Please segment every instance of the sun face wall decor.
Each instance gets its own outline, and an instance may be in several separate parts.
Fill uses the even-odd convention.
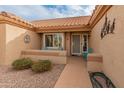
[[[24,42],[26,43],[30,43],[31,40],[29,35],[28,34],[24,36]]]

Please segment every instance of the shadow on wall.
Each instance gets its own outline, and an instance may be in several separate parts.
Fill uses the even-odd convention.
[[[20,33],[18,34],[14,33],[16,34],[13,33],[16,31],[9,31],[11,32],[7,31],[7,33],[6,37],[7,35],[6,40],[6,58],[5,56],[6,60],[5,64],[7,64],[5,65],[11,64],[14,60],[19,58],[21,55],[20,55],[22,50],[31,49],[40,49],[41,47],[41,40],[40,35],[36,33],[31,31],[26,31],[26,30],[22,32],[21,31],[17,31]],[[29,35],[31,40],[30,39],[30,43],[25,43],[24,40],[24,36],[28,34]]]

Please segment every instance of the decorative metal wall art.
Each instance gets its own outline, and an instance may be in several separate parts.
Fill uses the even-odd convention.
[[[24,36],[24,42],[26,43],[30,43],[30,36],[28,34]]]
[[[115,32],[113,32],[115,28],[115,17],[113,20],[112,24],[109,23],[111,23],[109,19],[108,21],[107,15],[105,18],[105,22],[102,29],[101,30],[101,39],[108,34],[113,33]]]
[[[115,19],[114,19],[110,29],[111,34],[112,33],[114,33],[113,30],[114,32],[115,26]]]

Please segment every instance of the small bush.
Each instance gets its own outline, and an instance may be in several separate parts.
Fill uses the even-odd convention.
[[[51,69],[52,65],[51,61],[47,60],[39,60],[39,61],[32,65],[32,71],[37,72],[42,72],[49,71]]]
[[[28,58],[21,58],[23,59],[18,59],[13,62],[12,65],[14,69],[21,70],[30,68],[32,65],[32,60]]]

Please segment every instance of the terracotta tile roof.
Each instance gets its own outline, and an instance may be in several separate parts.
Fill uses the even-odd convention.
[[[9,18],[21,19],[23,18],[20,17],[15,15],[15,14],[8,12],[3,11],[1,12],[0,13],[1,15],[11,17]]]
[[[25,20],[20,17],[19,17],[14,14],[7,12],[4,11],[0,12],[0,21],[8,21],[9,23],[13,23],[21,25],[26,26],[33,28],[34,27],[34,23],[33,25],[32,23]]]
[[[55,27],[63,27],[67,26],[65,27],[72,26],[82,26],[87,25],[90,18],[90,16],[78,16],[80,17],[75,17],[61,18],[52,19],[42,20],[33,21],[32,23],[36,25],[41,28]]]
[[[29,22],[25,20],[20,17],[17,16],[13,14],[8,12],[3,11],[1,12],[0,13],[0,23],[5,22],[9,24],[12,24],[17,26],[26,28],[31,29],[37,31],[43,32],[44,31],[53,31],[62,30],[60,31],[65,30],[63,31],[68,30],[76,30],[78,29],[82,31],[82,30],[86,30],[83,28],[89,28],[89,25],[87,25],[90,18],[90,16],[82,16],[76,17],[60,18],[52,19],[42,20],[38,20],[31,22]],[[88,30],[89,32],[89,29]]]

